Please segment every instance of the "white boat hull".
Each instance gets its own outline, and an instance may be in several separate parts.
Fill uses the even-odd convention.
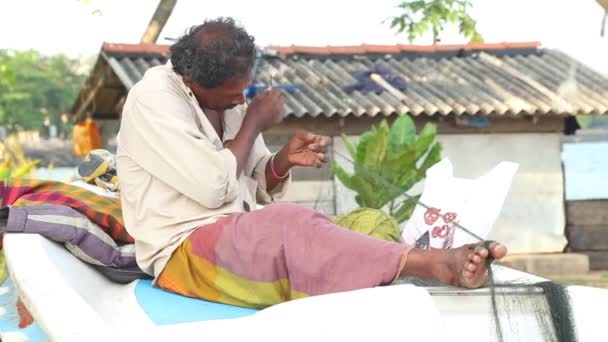
[[[88,265],[75,258],[62,246],[37,235],[21,234],[7,234],[4,239],[4,249],[11,277],[22,301],[49,339],[55,341],[198,341],[205,340],[318,341],[333,340],[356,341],[378,341],[386,339],[417,341],[496,341],[496,333],[487,289],[468,291],[445,288],[417,287],[405,284],[313,297],[280,304],[245,317],[158,325],[136,300],[135,291],[138,281],[125,285],[113,283]],[[541,317],[550,318],[543,293],[521,296],[521,290],[510,290],[498,296],[498,307],[508,309],[508,315],[501,314],[505,341],[546,341],[547,337],[538,322],[539,307]],[[585,287],[569,287],[579,341],[608,341],[603,328],[603,314],[595,314],[592,310],[608,308],[608,290]],[[528,274],[497,266],[497,278],[532,282],[543,279]],[[15,336],[15,332],[1,331],[0,336],[4,342]]]

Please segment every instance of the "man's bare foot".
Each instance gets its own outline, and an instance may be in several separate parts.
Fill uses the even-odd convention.
[[[490,252],[482,245],[466,245],[458,248],[446,250],[448,252],[444,260],[435,266],[437,280],[460,287],[471,288],[477,288],[485,284],[487,276],[487,259]],[[492,243],[488,246],[492,252],[493,259],[500,259],[504,257],[507,251],[505,246],[496,243]]]
[[[482,245],[477,244],[475,245],[466,245],[455,249],[433,250],[429,250],[413,249],[409,254],[406,266],[402,275],[405,276],[420,276],[434,279],[447,284],[468,288],[478,288],[485,284],[487,276],[487,270],[486,261],[490,252]],[[501,259],[506,255],[507,251],[505,246],[492,242],[489,246],[492,255],[494,259]]]

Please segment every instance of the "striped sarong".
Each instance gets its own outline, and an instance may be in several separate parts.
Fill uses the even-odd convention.
[[[382,240],[359,232],[371,233],[378,230],[369,228],[369,224],[379,225],[381,229],[394,232],[385,236],[389,240],[398,235],[398,230],[395,222],[379,211],[371,210],[359,210],[351,215],[342,216],[338,220],[352,224],[346,228],[339,226],[331,219],[313,210],[293,204],[277,203],[256,211],[231,215],[215,223],[198,229],[179,246],[158,278],[156,284],[163,289],[187,296],[228,304],[254,308],[262,308],[282,302],[304,297],[391,284],[403,270],[410,247],[402,243]]]

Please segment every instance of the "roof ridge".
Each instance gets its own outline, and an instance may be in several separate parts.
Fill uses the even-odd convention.
[[[147,43],[117,43],[103,42],[102,49],[103,52],[121,53],[150,53],[165,54],[169,52],[170,45],[163,44]]]
[[[494,50],[529,49],[536,49],[543,45],[539,41],[531,41],[529,42],[480,43],[456,44],[421,45],[409,44],[382,45],[366,44],[357,45],[335,46],[306,46],[302,45],[276,46],[271,45],[266,48],[272,50],[284,55],[304,54],[327,55],[360,54],[386,54],[408,52],[419,52],[426,53],[455,51]]]
[[[530,49],[538,49],[542,44],[537,41],[531,41],[529,42],[478,43],[457,44],[420,45],[410,44],[381,45],[375,44],[346,45],[342,46],[338,45],[318,46],[292,45],[288,46],[272,45],[265,47],[268,49],[273,50],[283,55],[310,54],[321,55],[341,55],[364,54],[391,54],[407,52],[415,52],[428,53],[458,51],[495,50]],[[101,51],[117,53],[155,53],[164,54],[169,52],[170,45],[163,44],[141,43],[116,43],[104,42]]]

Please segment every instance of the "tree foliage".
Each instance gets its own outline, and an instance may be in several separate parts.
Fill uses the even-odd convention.
[[[417,136],[415,124],[409,116],[405,115],[398,118],[391,127],[384,119],[380,124],[378,128],[374,127],[362,135],[356,145],[352,144],[346,136],[341,136],[354,163],[354,173],[350,174],[333,162],[331,167],[334,174],[345,186],[357,193],[355,199],[359,207],[381,209],[388,205],[389,214],[399,222],[406,220],[411,216],[419,196],[412,198],[403,198],[402,194],[410,189],[416,184],[425,178],[426,171],[440,160],[442,147],[436,140],[436,126],[428,122]]]
[[[469,11],[472,6],[470,0],[406,0],[401,2],[398,6],[402,12],[400,15],[392,17],[390,26],[398,32],[407,34],[410,43],[430,31],[433,35],[433,44],[438,43],[440,34],[444,29],[446,25],[457,25],[461,34],[473,42],[482,42],[483,38],[477,29],[477,22],[470,16]]]
[[[60,115],[69,110],[75,99],[86,75],[77,72],[78,61],[70,59],[63,55],[45,56],[34,50],[22,51],[0,50],[0,125],[6,126],[10,130],[40,128],[46,116],[53,122],[58,123]]]

